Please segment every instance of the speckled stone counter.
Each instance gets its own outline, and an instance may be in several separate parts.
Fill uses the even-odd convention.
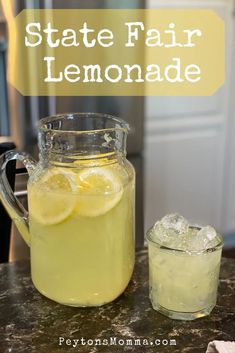
[[[112,303],[99,308],[75,308],[63,306],[55,303],[42,296],[34,289],[30,277],[30,267],[28,261],[1,265],[0,270],[0,353],[53,353],[76,352],[94,353],[98,352],[117,353],[126,352],[145,353],[204,353],[209,341],[216,339],[221,340],[235,340],[235,260],[223,259],[219,292],[218,303],[210,317],[196,320],[191,322],[173,321],[154,311],[151,306],[148,297],[148,277],[147,254],[146,249],[137,253],[136,267],[133,279],[128,288],[122,296]],[[77,343],[74,339],[81,340],[92,345],[83,345],[78,342],[76,347],[71,347]],[[63,338],[71,340],[67,346]],[[61,336],[61,345],[58,344]],[[133,342],[136,338],[141,340]],[[103,341],[104,345],[98,345]]]

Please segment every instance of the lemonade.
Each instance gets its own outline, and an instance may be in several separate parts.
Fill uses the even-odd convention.
[[[132,274],[134,263],[134,191],[133,168],[128,163],[128,168],[124,168],[114,161],[110,165],[100,162],[98,166],[87,165],[83,162],[76,161],[69,167],[52,167],[43,172],[38,169],[28,185],[29,218],[31,239],[31,267],[33,283],[40,292],[49,298],[61,303],[73,306],[97,306],[111,301],[118,297],[125,289]]]
[[[173,255],[170,251],[150,248],[150,262],[151,300],[154,308],[163,311],[167,309],[174,312],[185,313],[181,315],[186,319],[187,313],[196,313],[195,315],[201,316],[200,311],[205,309],[212,310],[216,303],[218,281],[220,265],[221,251],[196,255],[176,252]]]

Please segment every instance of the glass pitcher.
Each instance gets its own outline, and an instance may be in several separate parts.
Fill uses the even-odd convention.
[[[133,167],[126,159],[126,139],[129,125],[120,119],[106,115],[91,113],[79,113],[54,116],[42,119],[39,124],[39,162],[37,163],[26,153],[11,151],[1,157],[0,193],[2,202],[31,250],[31,272],[34,285],[45,296],[57,302],[72,306],[98,306],[112,301],[120,295],[126,288],[133,272],[135,243],[134,234],[134,213],[135,175]],[[15,197],[7,182],[5,170],[8,161],[17,159],[25,165],[29,174],[28,189],[28,213]]]

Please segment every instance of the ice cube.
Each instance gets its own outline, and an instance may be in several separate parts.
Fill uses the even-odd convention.
[[[218,241],[217,233],[215,229],[213,227],[209,226],[205,226],[200,229],[191,240],[190,249],[191,250],[205,250],[213,247],[217,245]]]
[[[182,248],[184,243],[185,243],[185,239],[184,239],[187,234],[189,227],[188,222],[181,216],[177,214],[169,214],[164,217],[159,221],[155,223],[152,232],[152,240],[157,242],[161,245],[169,247]]]
[[[161,223],[164,229],[172,231],[178,235],[185,234],[188,232],[189,226],[189,225],[186,219],[182,216],[176,213],[177,214],[169,214],[162,218]]]
[[[197,235],[197,236],[200,240],[204,240],[204,243],[207,248],[215,246],[218,242],[217,232],[216,231],[213,227],[209,226],[208,226],[201,228]]]
[[[153,240],[162,244],[163,243],[166,241],[168,236],[167,233],[163,227],[161,223],[161,221],[157,221],[154,225],[153,227],[152,234],[152,240]]]

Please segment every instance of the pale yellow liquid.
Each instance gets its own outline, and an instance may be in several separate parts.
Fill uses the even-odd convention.
[[[160,249],[157,248],[153,245],[149,245],[149,252],[150,296],[154,309],[161,308],[177,312],[194,313],[209,308],[213,308],[216,302],[220,265],[221,253],[221,249],[216,251],[197,255],[193,255]]]
[[[126,288],[131,277],[134,264],[134,187],[132,181],[125,186],[120,201],[106,213],[95,217],[79,216],[74,212],[64,221],[58,224],[50,225],[43,225],[39,223],[30,215],[30,187],[29,191],[29,209],[31,244],[31,263],[32,279],[35,286],[40,292],[49,298],[63,304],[78,306],[97,306],[111,301],[118,297]],[[70,197],[79,198],[78,194]],[[92,204],[92,196],[88,196]]]

